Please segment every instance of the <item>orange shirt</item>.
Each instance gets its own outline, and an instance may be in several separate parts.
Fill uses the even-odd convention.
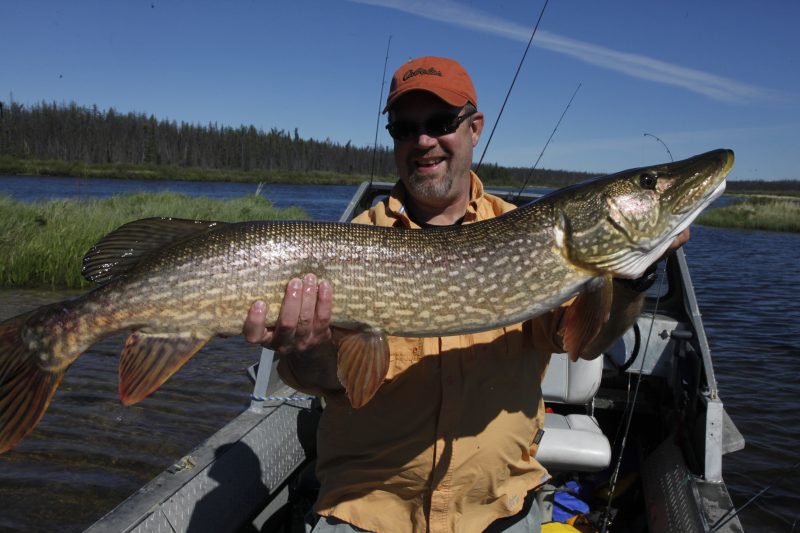
[[[535,460],[535,438],[544,421],[544,408],[540,384],[552,351],[560,351],[553,341],[554,319],[551,313],[525,323],[481,333],[435,338],[410,338],[390,337],[390,366],[386,381],[369,403],[356,411],[339,398],[328,402],[319,426],[317,472],[322,487],[314,510],[321,515],[334,516],[365,530],[377,532],[422,532],[481,531],[497,519],[520,512],[526,493],[549,479],[545,468]],[[410,220],[403,209],[404,189],[398,182],[388,199],[355,218],[352,222],[388,226],[419,227]],[[463,224],[488,219],[515,208],[512,204],[484,192],[479,178],[472,172],[471,197]],[[289,384],[298,381],[283,364],[278,367]]]

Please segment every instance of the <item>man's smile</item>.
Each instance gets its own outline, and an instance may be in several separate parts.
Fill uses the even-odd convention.
[[[418,171],[423,172],[430,172],[435,170],[440,167],[443,162],[445,161],[445,157],[427,157],[423,158],[418,158],[413,161],[414,166]]]

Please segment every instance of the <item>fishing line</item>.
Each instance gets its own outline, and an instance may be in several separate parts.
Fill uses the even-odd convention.
[[[545,0],[544,4],[521,59],[519,63],[500,110],[491,131],[479,161],[474,171],[477,173],[480,168],[489,146],[496,128],[498,124],[517,78],[525,59],[532,42],[543,16],[549,0]]]
[[[517,194],[516,199],[519,199],[528,182],[532,176],[542,157],[558,128],[582,84],[579,83],[568,103],[561,115],[537,159],[530,171],[522,186]]]
[[[601,533],[606,533],[609,522],[611,506],[622,461],[624,451],[627,441],[634,412],[640,386],[642,380],[644,363],[646,358],[647,351],[654,327],[655,320],[662,292],[664,279],[665,275],[660,275],[655,303],[652,312],[652,317],[642,354],[632,401],[628,403],[629,408],[627,415],[626,423],[615,467],[609,482],[609,496],[601,530]]]
[[[716,523],[711,526],[710,531],[712,533],[716,531],[726,524],[757,499],[774,486],[774,484],[764,487],[763,489],[753,496],[744,504],[738,509],[730,509],[718,519]],[[800,461],[789,468],[784,474],[788,473],[800,467]],[[794,531],[794,524],[792,529]]]
[[[644,133],[644,136],[648,136],[652,137],[664,146],[669,156],[671,161],[674,162],[674,159],[667,145],[658,137],[652,134],[648,133]]]
[[[392,36],[390,34],[388,39],[385,60],[383,70],[381,90],[379,100],[378,112],[375,131],[373,151],[370,179],[370,188],[372,185],[374,176],[376,157],[378,136],[381,114],[383,106],[383,97],[389,53]]]

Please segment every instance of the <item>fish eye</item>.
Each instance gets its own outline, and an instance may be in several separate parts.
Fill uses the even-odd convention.
[[[639,183],[642,188],[651,190],[655,188],[657,181],[656,175],[648,174],[644,173],[639,176]]]

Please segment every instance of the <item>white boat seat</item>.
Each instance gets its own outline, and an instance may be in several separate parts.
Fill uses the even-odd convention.
[[[588,409],[600,385],[602,377],[603,361],[602,356],[590,361],[584,360],[570,362],[566,354],[553,354],[542,384],[543,397],[546,402],[587,406],[587,414],[572,414],[564,415],[547,413],[545,418],[544,433],[535,458],[550,471],[597,471],[605,469],[610,463],[611,451],[609,442],[594,418],[588,413]]]
[[[545,424],[545,430],[536,458],[550,471],[579,471],[583,472],[604,470],[610,464],[611,452],[609,442],[593,417],[581,414],[562,415],[551,413],[546,413]]]

